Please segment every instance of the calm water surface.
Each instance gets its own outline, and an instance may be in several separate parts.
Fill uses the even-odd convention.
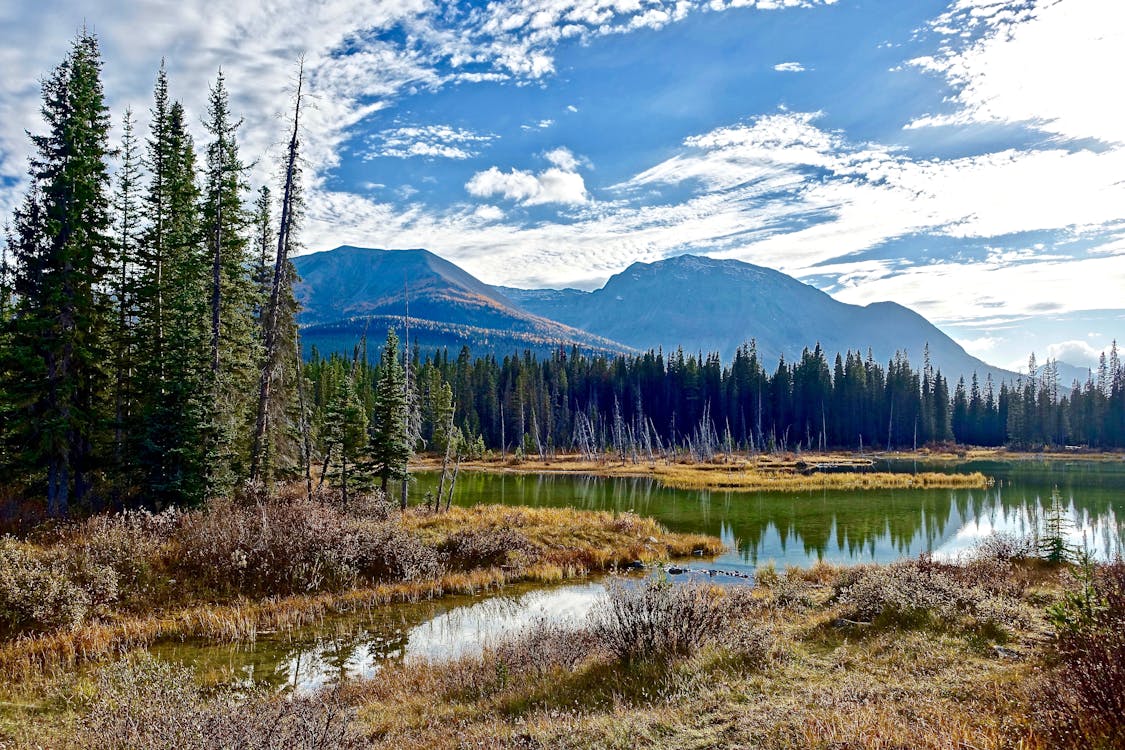
[[[952,559],[995,530],[1022,534],[1036,532],[1056,488],[1070,523],[1068,533],[1074,544],[1085,544],[1101,558],[1113,557],[1125,550],[1125,461],[1109,463],[1071,462],[968,463],[927,465],[902,462],[875,467],[899,471],[980,471],[997,479],[994,487],[985,490],[829,491],[797,493],[737,493],[669,490],[650,480],[464,473],[458,477],[457,504],[494,503],[635,512],[658,519],[671,530],[711,534],[724,539],[730,551],[715,559],[686,562],[699,577],[715,571],[751,572],[759,564],[806,565],[820,559],[838,563],[887,562],[925,552]],[[161,657],[193,666],[204,681],[302,692],[320,688],[344,676],[371,676],[389,659],[442,659],[478,651],[482,645],[542,619],[579,625],[604,589],[596,580],[577,584],[550,586],[520,585],[482,596],[447,597],[439,601],[385,607],[373,613],[329,619],[314,629],[260,635],[255,644],[231,646],[179,641],[157,644],[152,650]],[[411,491],[415,500],[437,486],[436,474],[422,474]]]
[[[1108,463],[1080,462],[984,462],[925,464],[903,461],[878,464],[875,470],[968,472],[979,471],[997,480],[995,486],[984,490],[828,490],[794,493],[684,491],[665,488],[653,480],[641,478],[606,479],[570,476],[463,473],[458,478],[455,503],[469,505],[480,502],[634,512],[655,518],[673,531],[705,533],[722,538],[730,550],[715,562],[718,567],[748,571],[765,562],[804,566],[821,559],[836,563],[886,562],[927,552],[943,557],[954,557],[994,531],[1034,534],[1056,488],[1070,523],[1069,534],[1076,545],[1085,542],[1098,557],[1109,558],[1121,553],[1125,544],[1125,460]],[[436,486],[436,474],[419,476],[415,497]]]

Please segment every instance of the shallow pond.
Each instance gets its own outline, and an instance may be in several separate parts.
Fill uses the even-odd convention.
[[[1100,558],[1114,557],[1125,549],[1125,462],[1024,462],[1012,463],[883,463],[877,469],[901,471],[981,471],[997,479],[994,487],[984,490],[827,491],[798,493],[742,493],[670,490],[649,479],[602,479],[576,476],[461,473],[454,502],[461,504],[488,503],[626,511],[654,517],[674,531],[707,533],[724,539],[729,551],[715,560],[687,561],[688,573],[674,578],[715,575],[715,581],[736,581],[722,572],[749,574],[760,564],[807,565],[819,559],[840,563],[887,562],[925,552],[952,559],[995,530],[1024,534],[1039,528],[1056,489],[1069,523],[1067,534],[1075,545],[1084,543]],[[255,644],[219,646],[193,642],[166,642],[152,648],[159,656],[194,666],[205,682],[261,686],[274,690],[312,691],[344,676],[371,676],[389,659],[447,658],[471,652],[538,619],[580,624],[603,590],[596,579],[585,583],[553,586],[514,585],[503,592],[384,607],[373,613],[332,618],[313,629],[260,635]],[[421,474],[411,492],[415,500],[436,487],[436,474]]]

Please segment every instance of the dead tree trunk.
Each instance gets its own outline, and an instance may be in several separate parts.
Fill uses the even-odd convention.
[[[270,298],[266,317],[264,360],[259,385],[258,403],[251,461],[251,480],[260,480],[263,460],[263,447],[266,437],[273,374],[276,361],[279,335],[278,323],[282,289],[286,282],[290,233],[293,216],[294,184],[297,163],[299,124],[303,79],[303,59],[299,68],[291,137],[289,141],[277,251]]]

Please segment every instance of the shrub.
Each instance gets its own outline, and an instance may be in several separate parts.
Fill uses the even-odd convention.
[[[932,624],[953,625],[968,617],[975,625],[994,626],[1019,619],[1019,610],[1007,601],[965,580],[959,580],[955,566],[942,566],[923,556],[919,559],[875,567],[858,567],[840,575],[837,585],[837,598],[847,605],[851,619],[909,626]]]
[[[526,558],[534,552],[534,547],[525,535],[509,527],[496,527],[479,530],[469,529],[456,532],[440,545],[440,549],[448,555],[452,566],[462,569],[502,566]]]
[[[66,557],[65,550],[31,551],[9,537],[0,538],[0,631],[17,632],[25,630],[42,630],[60,627],[74,628],[82,624],[89,616],[114,600],[117,594],[117,578],[112,568],[91,563],[79,565]]]
[[[1069,592],[1062,605],[1051,612],[1056,625],[1059,665],[1048,674],[1045,690],[1050,706],[1049,729],[1060,745],[1079,747],[1125,747],[1125,673],[1125,564],[1119,560],[1113,564],[1086,568],[1089,577],[1079,581],[1082,589]]]
[[[444,568],[443,557],[438,550],[422,542],[417,536],[406,531],[395,520],[381,523],[364,524],[358,542],[358,552],[356,563],[359,573],[371,580],[421,580],[440,576]]]
[[[973,558],[1006,562],[1034,557],[1038,549],[1035,538],[1028,535],[1019,535],[1001,532],[994,532],[979,541],[973,549]]]
[[[145,655],[113,664],[100,672],[94,701],[79,723],[73,745],[98,750],[131,750],[135,748],[175,748],[185,750],[216,750],[230,748],[257,750],[284,748],[298,750],[354,749],[363,746],[352,725],[352,712],[343,707],[331,692],[314,697],[271,698],[255,695],[241,701],[229,692],[206,696],[196,684],[192,673]]]
[[[113,515],[94,516],[75,529],[64,533],[61,542],[76,565],[82,569],[111,568],[116,576],[118,588],[123,597],[143,598],[157,582],[162,560],[166,552],[166,546],[177,529],[181,516],[174,508],[156,514],[143,510],[124,511]]]
[[[720,633],[733,613],[732,601],[723,590],[714,587],[691,584],[677,585],[661,580],[650,578],[632,585],[616,579],[608,584],[605,598],[594,606],[590,614],[591,629],[598,642],[615,657],[626,662],[646,660],[673,655],[686,655],[692,653],[703,643]]]
[[[556,670],[573,671],[598,651],[598,641],[590,630],[569,628],[544,620],[529,626],[519,633],[486,650],[486,659],[490,657],[503,666],[508,673],[519,675],[529,674],[539,676],[545,676]]]
[[[205,512],[187,515],[176,536],[182,555],[181,563],[184,569],[215,590],[262,594],[289,594],[344,587],[354,582],[361,541],[357,525],[333,506],[300,499],[279,498],[240,505],[228,500],[211,500]]]

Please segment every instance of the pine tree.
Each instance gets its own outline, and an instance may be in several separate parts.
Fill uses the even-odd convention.
[[[97,39],[83,29],[73,43],[68,56],[44,82],[42,113],[48,133],[33,137],[34,152],[30,166],[31,190],[15,217],[15,303],[4,357],[10,383],[1,415],[9,424],[8,438],[17,446],[8,456],[21,463],[24,477],[36,477],[45,468],[48,510],[54,517],[68,514],[71,503],[88,504],[112,419],[105,399],[110,361],[108,346],[111,303],[103,288],[112,255],[108,132],[109,119],[100,79],[101,61]]]
[[[385,494],[390,480],[405,480],[407,476],[407,463],[412,450],[408,426],[408,403],[405,390],[405,373],[398,359],[399,342],[394,330],[389,329],[377,375],[374,410],[371,421],[369,451],[374,474],[380,477],[381,488]]]
[[[327,444],[334,448],[339,469],[332,475],[340,489],[342,501],[347,503],[349,491],[353,488],[363,488],[369,486],[369,476],[360,462],[360,456],[367,443],[368,420],[360,399],[356,392],[354,379],[349,372],[343,371],[334,396],[328,406],[325,419]]]
[[[147,157],[149,184],[145,199],[147,230],[138,251],[137,315],[137,347],[144,355],[138,365],[138,398],[137,461],[143,471],[144,492],[157,503],[192,503],[202,501],[206,492],[204,437],[209,420],[206,259],[201,234],[199,199],[193,142],[186,130],[184,107],[178,102],[169,103],[167,76],[163,65],[157,76]]]
[[[289,258],[296,245],[294,238],[299,222],[301,203],[300,197],[299,134],[303,84],[303,60],[298,72],[292,128],[286,156],[278,237],[269,299],[266,304],[262,336],[263,348],[262,366],[258,382],[258,397],[250,459],[250,478],[255,481],[261,479],[269,428],[269,417],[271,410],[272,388],[282,351],[285,347],[281,322],[284,311],[285,284],[290,272]]]
[[[222,70],[210,92],[206,129],[212,138],[206,150],[206,173],[202,213],[203,233],[210,262],[209,302],[210,308],[210,419],[207,461],[210,493],[227,494],[248,470],[252,390],[257,378],[258,364],[254,311],[258,301],[248,240],[245,234],[251,219],[242,205],[241,193],[248,188],[244,181],[245,168],[239,157],[237,131],[241,123],[232,118]]]
[[[127,108],[123,120],[123,135],[119,154],[120,162],[116,177],[116,188],[114,196],[115,224],[115,256],[110,284],[111,293],[116,303],[116,314],[111,336],[114,362],[114,452],[118,485],[127,484],[126,438],[132,427],[135,395],[133,391],[134,371],[136,364],[136,345],[134,328],[136,321],[136,272],[138,248],[141,240],[141,209],[140,205],[141,173],[140,156],[132,110]]]

